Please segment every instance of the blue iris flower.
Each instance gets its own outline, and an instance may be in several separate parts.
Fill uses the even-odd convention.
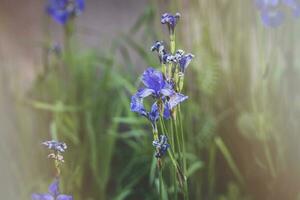
[[[132,96],[130,105],[131,111],[135,112],[145,117],[154,125],[159,118],[160,114],[160,111],[158,107],[157,100],[161,101],[163,105],[163,117],[167,119],[171,118],[171,113],[172,109],[180,103],[186,100],[188,97],[182,94],[174,92],[173,85],[166,81],[161,71],[151,68],[145,70],[142,76],[142,81],[146,87],[138,90],[136,94]],[[150,95],[156,99],[152,106],[150,112],[147,111],[144,106],[143,101],[144,98],[150,96]]]
[[[261,19],[264,25],[271,27],[276,27],[280,25],[283,21],[284,20],[284,16],[283,12],[279,9],[280,4],[280,0],[256,0],[256,4],[258,8],[260,11]]]
[[[161,158],[164,154],[165,155],[166,152],[170,146],[168,143],[168,140],[166,135],[160,135],[158,140],[154,140],[152,144],[153,144],[153,145],[156,149],[157,150],[155,154],[156,159],[157,158]]]
[[[178,61],[179,65],[180,72],[184,73],[189,64],[192,60],[194,57],[194,55],[189,53],[189,54],[182,55],[179,59]]]
[[[48,4],[46,10],[47,8],[47,13],[57,22],[62,25],[66,24],[69,19],[80,14],[81,14],[85,7],[85,1],[83,0],[48,0]]]
[[[159,118],[159,110],[156,102],[154,102],[151,108],[150,112],[146,111],[146,110],[143,103],[143,98],[138,97],[137,95],[133,95],[131,99],[131,103],[130,105],[131,111],[135,112],[145,117],[151,122],[153,126],[157,123],[156,122]]]
[[[144,98],[151,95],[155,98],[158,99],[162,97],[163,96],[170,96],[175,93],[171,85],[165,80],[164,76],[161,71],[155,69],[150,67],[151,68],[146,69],[142,76],[142,81],[145,86],[145,88],[143,88],[139,89],[136,95],[141,98]]]
[[[152,45],[151,50],[152,51],[156,51],[158,54],[158,56],[161,63],[163,60],[164,55],[167,53],[163,43],[163,41],[157,41]]]
[[[168,28],[170,33],[173,34],[177,23],[178,22],[180,17],[180,13],[175,13],[177,14],[173,15],[169,13],[164,13],[161,17],[161,23],[163,24],[167,24]]]
[[[59,188],[59,180],[57,179],[55,179],[51,184],[48,189],[48,193],[40,194],[36,194],[38,193],[32,194],[32,195],[31,199],[34,200],[73,200],[73,197],[69,195],[61,194],[60,195]]]

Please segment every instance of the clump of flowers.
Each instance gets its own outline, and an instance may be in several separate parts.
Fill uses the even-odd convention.
[[[256,5],[260,13],[261,19],[264,25],[271,27],[276,27],[283,23],[285,16],[284,10],[286,10],[286,8],[291,11],[292,15],[295,17],[299,17],[300,15],[300,1],[296,0],[256,0]]]
[[[81,14],[83,11],[85,7],[85,1],[83,0],[48,0],[48,3],[46,9],[48,14],[58,23],[63,25],[65,24],[71,19]]]
[[[61,194],[59,190],[59,181],[61,172],[60,167],[63,162],[64,164],[64,159],[62,154],[66,151],[67,147],[67,146],[64,142],[60,142],[55,140],[50,140],[52,141],[46,141],[41,144],[43,145],[51,151],[47,158],[49,158],[54,160],[54,162],[56,170],[56,175],[54,180],[50,185],[48,189],[48,193],[33,193],[31,199],[34,200],[73,200],[73,198],[71,195]]]
[[[161,171],[162,165],[162,159],[166,154],[167,152],[176,171],[180,184],[186,181],[184,174],[186,168],[184,142],[184,137],[182,129],[180,106],[181,103],[188,99],[188,96],[182,94],[185,72],[194,57],[194,55],[190,53],[185,53],[182,49],[175,50],[175,28],[179,21],[181,15],[178,13],[174,14],[166,13],[161,16],[161,23],[167,26],[169,32],[170,42],[170,49],[167,48],[164,41],[155,41],[151,48],[152,51],[157,53],[160,64],[159,68],[149,67],[142,73],[141,80],[143,84],[131,98],[131,103],[130,105],[131,111],[135,112],[149,120],[152,127],[153,137],[153,147],[156,149],[154,154],[157,159],[158,166]],[[152,105],[148,111],[144,104],[144,99],[149,99]],[[168,131],[166,124],[168,123],[175,127]],[[175,158],[175,154],[180,156],[178,160]],[[187,188],[185,188],[185,193],[187,193]],[[160,124],[160,129],[157,125]]]

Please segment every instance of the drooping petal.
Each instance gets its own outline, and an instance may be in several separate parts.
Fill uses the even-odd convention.
[[[187,98],[188,100],[188,96],[182,95],[184,94],[176,93],[174,95],[170,96],[170,98],[168,102],[169,102],[170,110],[171,110],[180,103],[186,100]]]
[[[48,188],[49,193],[53,196],[56,196],[60,194],[59,189],[59,180],[57,179],[55,179],[50,185]]]
[[[144,98],[151,95],[155,93],[156,92],[152,89],[146,88],[141,88],[141,90],[140,88],[136,94],[139,98]]]
[[[164,104],[163,117],[166,119],[170,119],[171,115],[171,111],[169,102],[167,100]]]
[[[49,194],[32,194],[31,199],[34,200],[55,200],[53,196]]]
[[[66,195],[62,194],[60,195],[55,199],[58,200],[73,200],[73,197],[69,195]]]
[[[280,25],[283,21],[284,19],[284,15],[281,11],[277,10],[266,10],[261,12],[261,18],[264,25],[271,27],[276,27]]]
[[[148,119],[150,120],[152,124],[155,124],[156,122],[159,118],[159,109],[157,104],[156,102],[154,103],[153,104],[151,108],[151,110],[148,115]]]
[[[143,103],[143,99],[138,97],[139,96],[133,95],[131,99],[131,103],[130,105],[131,111],[139,113],[140,115],[147,116],[147,113],[144,107]]]

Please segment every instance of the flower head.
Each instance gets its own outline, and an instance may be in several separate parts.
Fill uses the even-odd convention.
[[[67,149],[67,145],[65,143],[56,141],[57,140],[52,140],[50,141],[46,141],[42,143],[44,145],[49,149],[53,150],[57,152],[63,153]]]
[[[154,140],[152,144],[153,144],[153,145],[156,149],[155,157],[157,158],[161,158],[166,152],[170,146],[168,143],[168,140],[166,135],[160,135],[158,140]]]
[[[160,62],[163,62],[163,57],[164,59],[165,54],[167,54],[167,52],[163,43],[163,41],[157,41],[152,45],[151,50],[152,51],[156,51],[158,55]]]
[[[264,25],[267,26],[272,27],[276,27],[280,25],[283,21],[284,20],[284,16],[283,12],[279,9],[280,3],[280,1],[278,0],[256,0],[256,5],[260,12],[261,19]]]
[[[85,7],[85,3],[84,0],[48,0],[47,8],[46,9],[48,14],[57,22],[63,25],[66,24],[69,19],[78,15],[81,14]]]
[[[31,199],[34,200],[73,200],[73,197],[69,195],[61,194],[60,195],[59,188],[59,180],[57,179],[55,179],[50,185],[48,189],[48,193],[40,194],[36,193],[32,194],[32,195]]]
[[[145,88],[143,88],[139,89],[136,95],[140,98],[144,98],[151,95],[155,98],[159,98],[163,96],[169,96],[175,93],[174,92],[174,91],[170,84],[166,81],[163,75],[160,71],[150,67],[151,68],[146,69],[142,76],[142,81],[145,86]]]
[[[180,56],[178,60],[180,71],[180,72],[184,73],[189,64],[192,60],[194,57],[194,55],[189,53],[189,54],[184,55]]]
[[[161,17],[161,23],[163,24],[167,24],[168,28],[170,33],[173,34],[177,23],[178,22],[180,17],[180,13],[175,13],[177,14],[173,15],[169,13],[164,13]]]

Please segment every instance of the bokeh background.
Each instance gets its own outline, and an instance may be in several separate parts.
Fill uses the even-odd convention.
[[[182,17],[177,28],[177,41],[178,47],[194,54],[195,58],[188,69],[185,90],[190,99],[183,105],[184,119],[184,129],[187,137],[189,191],[191,199],[218,200],[295,200],[300,199],[300,123],[300,72],[299,47],[300,19],[290,17],[278,28],[263,27],[253,0],[188,0],[158,1],[136,0],[87,0],[85,12],[75,20],[75,33],[69,41],[72,59],[49,50],[55,42],[64,48],[66,44],[63,27],[53,22],[44,13],[45,1],[17,1],[1,0],[0,11],[0,193],[3,200],[29,199],[32,192],[45,192],[54,174],[52,163],[47,157],[47,151],[40,145],[42,141],[57,138],[66,142],[69,147],[65,157],[62,188],[65,193],[73,194],[75,198],[85,200],[158,199],[150,131],[145,121],[129,110],[130,97],[139,83],[139,75],[148,66],[159,66],[156,57],[149,50],[154,40],[167,40],[167,30],[159,24],[160,15],[167,11],[181,13]]]

